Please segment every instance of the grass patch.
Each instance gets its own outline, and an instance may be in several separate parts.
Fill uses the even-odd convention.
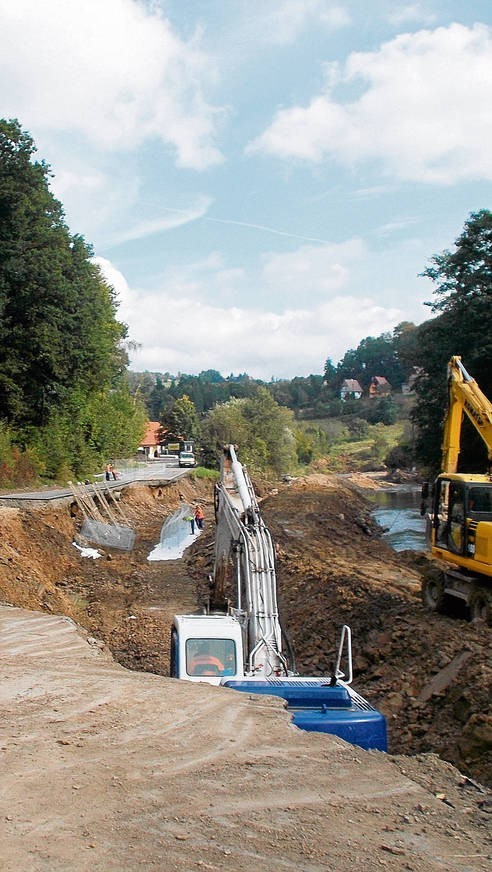
[[[191,474],[194,478],[203,480],[203,479],[215,481],[219,479],[220,475],[219,471],[206,468],[206,467],[199,466],[199,467],[194,468]]]

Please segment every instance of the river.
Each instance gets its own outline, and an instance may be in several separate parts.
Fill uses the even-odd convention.
[[[385,529],[383,537],[396,551],[408,550],[425,550],[425,519],[420,516],[421,495],[419,486],[396,485],[392,488],[371,492],[369,498],[375,505],[373,516],[379,525]]]

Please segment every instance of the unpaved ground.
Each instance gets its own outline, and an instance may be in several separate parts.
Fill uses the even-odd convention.
[[[240,701],[229,692],[186,685],[122,670],[109,664],[100,649],[104,642],[123,665],[167,675],[169,624],[175,611],[194,610],[212,562],[211,487],[186,480],[163,488],[132,487],[123,492],[124,508],[138,531],[137,547],[130,555],[113,550],[96,562],[82,557],[70,543],[81,522],[65,506],[48,512],[0,509],[0,598],[7,602],[73,617],[90,632],[91,647],[81,639],[74,660],[66,661],[30,629],[13,658],[7,643],[1,665],[12,692],[4,696],[6,732],[1,744],[10,777],[5,794],[5,829],[14,859],[8,869],[55,869],[212,868],[311,869],[391,866],[416,870],[485,868],[485,835],[491,812],[484,790],[433,756],[394,759],[357,751],[332,738],[298,734],[278,704]],[[490,783],[490,631],[422,611],[416,569],[381,543],[364,504],[348,486],[322,475],[295,482],[263,500],[262,509],[277,544],[282,613],[296,650],[300,673],[327,672],[342,622],[353,626],[357,689],[387,712],[393,753],[434,751],[453,761],[473,779]],[[152,564],[145,558],[157,541],[162,521],[181,499],[205,502],[208,528],[186,560]],[[232,738],[239,740],[238,757],[231,753]],[[53,795],[56,815],[46,808]],[[8,819],[13,808],[22,816]]]
[[[280,700],[246,696],[224,688],[212,688],[122,669],[62,618],[0,607],[2,740],[2,789],[0,799],[1,868],[7,872],[64,872],[68,870],[252,870],[374,870],[384,868],[422,872],[487,869],[488,843],[483,792],[433,756],[421,761],[362,751],[334,737],[305,733],[292,727]]]

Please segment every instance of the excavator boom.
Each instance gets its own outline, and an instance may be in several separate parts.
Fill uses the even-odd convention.
[[[247,472],[237,459],[234,446],[228,445],[222,459],[221,479],[215,489],[215,503],[217,524],[216,532],[214,596],[219,589],[224,597],[223,585],[229,569],[235,570],[231,590],[235,612],[245,631],[246,670],[248,674],[270,676],[286,675],[288,671],[286,660],[282,653],[282,637],[277,602],[277,589],[274,548],[270,534],[262,519],[256,496]]]
[[[463,365],[459,356],[453,356],[448,365],[448,381],[449,403],[444,432],[442,451],[442,473],[453,473],[457,472],[463,414],[467,416],[479,433],[487,448],[489,471],[492,464],[492,404],[480,389],[475,379],[471,377]]]

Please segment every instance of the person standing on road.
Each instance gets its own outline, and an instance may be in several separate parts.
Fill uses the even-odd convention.
[[[106,481],[110,481],[111,477],[112,469],[112,464],[108,463],[105,468],[105,477]]]
[[[194,516],[197,526],[199,530],[203,530],[204,518],[204,513],[202,507],[198,504],[195,509]]]

